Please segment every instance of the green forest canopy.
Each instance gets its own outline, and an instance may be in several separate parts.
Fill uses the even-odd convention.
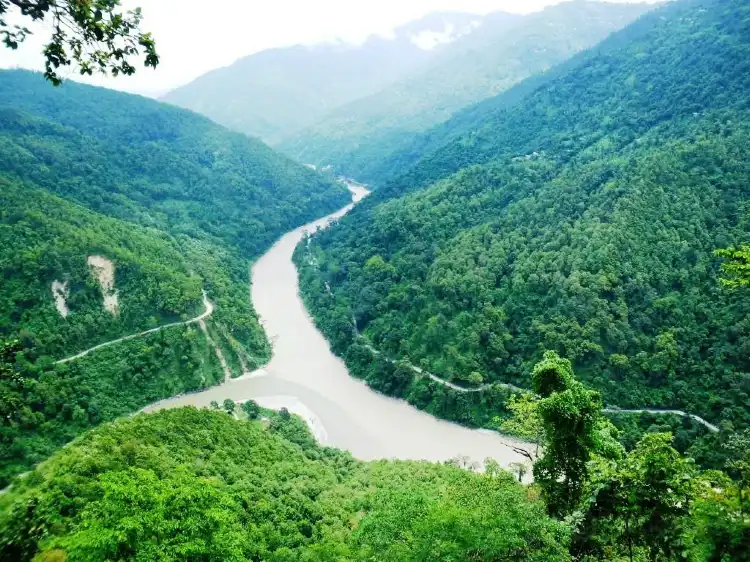
[[[510,474],[496,471],[480,476],[455,467],[425,463],[384,461],[366,464],[355,460],[345,453],[315,445],[301,420],[272,414],[268,427],[264,421],[237,422],[225,413],[186,408],[122,420],[91,431],[22,480],[0,499],[0,556],[4,559],[29,560],[39,552],[64,552],[70,560],[338,560],[408,560],[465,559],[472,551],[513,552],[513,560],[568,560],[565,526],[546,517],[542,502],[531,499]],[[435,540],[434,532],[442,534],[447,540]]]
[[[4,70],[0,74],[0,272],[0,339],[20,339],[25,351],[17,358],[29,384],[8,390],[17,406],[0,428],[0,487],[13,475],[29,468],[85,429],[182,391],[199,390],[223,379],[215,354],[197,327],[175,328],[99,352],[70,364],[55,366],[53,362],[106,341],[194,316],[203,311],[202,289],[216,307],[206,326],[213,340],[221,347],[234,375],[261,365],[270,357],[270,347],[249,300],[249,263],[283,233],[348,203],[348,191],[278,154],[260,142],[226,130],[197,115],[144,98],[70,82],[53,89],[36,73]],[[104,309],[102,292],[86,260],[94,254],[113,260],[120,313],[114,315]],[[69,316],[63,318],[55,308],[52,282],[67,283]]]
[[[427,156],[409,171],[380,189],[334,227],[314,237],[307,258],[298,255],[304,293],[318,323],[353,370],[366,359],[352,329],[352,317],[365,340],[392,357],[406,359],[446,379],[466,385],[499,381],[529,387],[525,374],[547,348],[570,357],[584,382],[602,391],[606,402],[623,407],[666,407],[691,411],[731,430],[750,425],[750,382],[747,358],[749,295],[722,289],[714,249],[740,244],[749,238],[743,209],[749,195],[750,7],[737,0],[686,0],[658,8],[579,61],[579,65],[542,83],[513,106],[487,104],[481,126]],[[468,423],[485,424],[488,407],[502,407],[502,401],[475,402],[469,411],[456,416],[436,385],[409,385],[408,381],[380,378],[380,388],[442,415]],[[329,284],[334,300],[323,290]]]
[[[14,560],[382,560],[407,561],[458,560],[507,561],[628,560],[743,561],[750,552],[750,528],[741,515],[747,506],[749,432],[732,444],[731,478],[717,471],[700,472],[670,446],[669,434],[649,434],[629,454],[614,440],[617,431],[601,415],[601,396],[576,380],[569,363],[551,351],[534,369],[532,377],[539,397],[535,403],[543,429],[543,457],[533,466],[537,484],[522,485],[490,460],[480,475],[458,467],[458,462],[438,463],[389,461],[362,462],[341,451],[317,446],[303,421],[284,412],[266,411],[250,401],[238,409],[232,402],[212,411],[186,408],[136,416],[93,429],[18,481],[0,499],[0,556]]]

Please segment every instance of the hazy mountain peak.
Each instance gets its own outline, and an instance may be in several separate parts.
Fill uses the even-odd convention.
[[[464,26],[457,26],[452,23],[446,22],[441,30],[428,30],[422,31],[410,37],[411,42],[415,45],[424,50],[432,50],[438,46],[450,43],[462,37],[471,33],[482,24],[481,19],[476,18]]]
[[[445,12],[431,14],[396,28],[386,35],[372,35],[360,44],[337,41],[266,50],[240,59],[228,67],[213,70],[190,83],[167,94],[164,100],[198,112],[232,129],[261,137],[268,142],[275,142],[317,121],[335,108],[359,98],[371,95],[423,65],[441,49],[437,48],[467,35],[476,29],[481,16],[473,14]]]

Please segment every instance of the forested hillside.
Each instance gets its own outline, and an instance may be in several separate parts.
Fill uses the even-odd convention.
[[[729,430],[750,425],[749,333],[750,293],[723,289],[715,249],[744,243],[750,236],[745,207],[750,191],[750,6],[739,0],[685,0],[660,7],[578,61],[576,66],[543,81],[512,106],[498,102],[484,113],[481,125],[422,159],[413,169],[384,187],[333,228],[297,249],[303,292],[318,322],[355,374],[366,377],[375,386],[435,412],[468,423],[486,424],[492,417],[480,392],[445,401],[444,388],[415,379],[409,371],[374,373],[366,344],[467,388],[498,381],[529,388],[528,371],[546,348],[570,357],[583,380],[603,392],[605,402],[623,407],[667,407],[694,412]]]
[[[472,552],[497,553],[514,552],[513,561],[567,561],[567,528],[546,515],[542,501],[531,499],[509,473],[494,472],[482,476],[451,466],[410,462],[360,463],[341,451],[317,447],[300,420],[271,414],[270,426],[260,421],[237,422],[225,413],[181,409],[115,422],[87,434],[0,497],[0,557],[21,562],[45,552],[48,559],[97,560],[370,560],[463,559]]]
[[[524,424],[538,426],[545,454],[533,464],[535,483],[527,486],[516,481],[528,468],[520,466],[516,475],[503,471],[491,460],[479,475],[461,467],[460,459],[441,464],[391,461],[360,462],[343,452],[318,446],[302,422],[288,413],[263,410],[251,401],[238,406],[228,400],[221,411],[181,409],[123,419],[92,430],[18,481],[0,497],[0,557],[11,560],[312,560],[403,561],[464,560],[534,562],[581,560],[669,560],[742,562],[750,552],[750,528],[742,515],[748,504],[742,481],[747,478],[749,433],[728,443],[730,475],[715,471],[702,472],[672,449],[668,434],[648,435],[628,454],[613,439],[617,432],[601,415],[601,396],[577,382],[568,362],[549,352],[533,371],[534,388],[540,394]]]
[[[415,42],[425,33],[461,35],[470,31],[472,22],[480,18],[471,14],[453,13],[435,13],[396,29],[391,38],[372,36],[361,45],[338,43],[271,49],[245,57],[226,67],[214,70],[167,94],[164,101],[201,113],[230,128],[274,143],[315,122],[337,107],[358,98],[372,94],[407,73],[426,63],[439,49],[425,50]]]
[[[647,4],[618,4],[577,0],[551,6],[541,12],[514,19],[492,14],[482,20],[482,25],[473,33],[450,45],[422,71],[409,73],[406,77],[374,94],[338,108],[319,122],[280,143],[280,148],[301,161],[321,165],[333,164],[340,173],[368,182],[379,182],[379,178],[366,173],[369,168],[399,148],[406,147],[412,134],[422,132],[443,121],[462,108],[505,91],[526,78],[546,70],[604,39],[611,32],[623,27],[652,7]]]
[[[33,465],[82,430],[174,394],[213,385],[223,377],[216,354],[197,325],[171,328],[64,365],[54,363],[95,345],[149,329],[195,317],[204,311],[203,290],[215,307],[207,321],[207,331],[222,351],[234,376],[265,363],[271,350],[249,300],[249,263],[283,233],[346,204],[348,191],[278,154],[260,142],[226,130],[195,114],[147,99],[69,82],[56,89],[31,72],[9,71],[0,73],[0,266],[0,341],[20,340],[17,361],[32,376],[23,388],[2,386],[4,420],[0,434],[0,488],[12,474]],[[113,267],[111,287],[101,286],[90,258],[109,260]]]

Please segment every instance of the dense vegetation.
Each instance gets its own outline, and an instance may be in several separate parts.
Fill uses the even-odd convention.
[[[38,29],[51,35],[44,47],[45,76],[52,84],[59,85],[62,80],[60,69],[72,66],[82,75],[91,75],[95,72],[116,76],[134,74],[136,70],[132,63],[134,58],[143,54],[143,66],[155,68],[159,62],[153,37],[140,29],[142,14],[139,8],[124,10],[119,0],[103,0],[81,3],[74,0],[0,0],[0,33],[3,48],[16,49],[33,33],[26,26],[31,22],[46,23]]]
[[[579,61],[579,65],[544,82],[511,107],[500,103],[487,105],[481,126],[422,159],[413,169],[376,192],[337,225],[298,249],[303,294],[319,325],[349,364],[372,362],[363,343],[466,387],[498,381],[528,387],[524,375],[547,348],[571,358],[584,382],[600,390],[608,404],[676,408],[696,413],[730,430],[750,425],[750,366],[747,362],[749,297],[747,293],[721,287],[715,248],[740,245],[750,235],[743,211],[750,184],[750,50],[750,8],[739,0],[689,0],[660,7]],[[424,406],[445,401],[439,386],[422,382],[419,400],[413,398],[413,372],[394,369],[378,387]],[[492,416],[480,392],[455,399],[479,404],[470,416],[450,412],[448,417],[485,425]]]
[[[692,459],[684,458],[671,446],[672,437],[668,432],[645,435],[628,454],[617,441],[618,432],[603,415],[601,394],[588,388],[575,378],[570,362],[554,352],[546,352],[542,360],[532,370],[531,381],[535,396],[531,405],[518,420],[529,426],[536,426],[543,452],[533,465],[534,478],[550,514],[572,523],[571,555],[578,560],[642,560],[656,561],[745,560],[750,554],[750,522],[745,515],[750,503],[745,490],[750,476],[750,430],[731,436],[726,443],[729,475],[716,470],[700,472]]]
[[[12,560],[90,560],[395,560],[460,560],[567,561],[567,527],[546,516],[543,504],[506,473],[494,469],[480,476],[452,466],[410,462],[357,462],[344,452],[315,446],[300,419],[265,413],[271,419],[237,422],[225,413],[184,409],[120,420],[86,434],[22,480],[0,499],[0,558]]]
[[[318,447],[302,422],[285,411],[269,412],[248,401],[240,407],[229,401],[211,411],[186,408],[120,420],[90,431],[20,480],[0,498],[0,556],[14,560],[394,560],[565,561],[569,560],[692,561],[744,561],[750,553],[750,526],[742,511],[750,507],[746,489],[750,472],[750,432],[729,443],[729,474],[700,471],[670,446],[670,434],[649,434],[628,454],[614,439],[618,432],[601,415],[601,396],[576,380],[568,362],[549,352],[531,373],[536,396],[524,424],[537,424],[544,454],[534,465],[535,484],[525,486],[490,460],[481,475],[459,468],[457,462],[438,464],[393,461],[361,462],[338,450]]]
[[[200,277],[189,274],[185,258],[173,240],[163,233],[99,215],[35,187],[0,176],[0,261],[3,281],[0,293],[0,333],[18,335],[39,354],[59,358],[90,345],[198,314],[202,310]],[[87,263],[87,256],[100,254],[117,262],[115,287],[118,292],[119,313],[115,315],[104,309],[102,292]],[[55,279],[68,283],[67,306],[71,312],[65,319],[56,309],[50,286]]]
[[[505,472],[489,459],[481,475],[459,468],[460,461],[439,464],[387,461],[365,463],[317,444],[302,422],[285,411],[269,412],[251,401],[127,416],[157,398],[214,384],[223,376],[211,341],[219,342],[235,371],[261,362],[269,347],[247,300],[247,262],[281,231],[344,202],[344,190],[251,142],[186,113],[127,96],[72,86],[75,95],[49,98],[34,86],[40,78],[22,73],[0,74],[0,269],[0,484],[39,463],[0,494],[0,559],[23,561],[110,560],[277,560],[745,562],[750,558],[750,431],[748,226],[745,209],[750,181],[750,10],[745,0],[685,0],[659,9],[601,47],[501,99],[474,109],[418,147],[427,148],[413,169],[384,187],[334,227],[300,244],[296,252],[304,296],[335,350],[371,387],[453,420],[510,431],[532,443],[516,445],[533,464],[533,483],[521,484],[527,465]],[[197,313],[203,288],[218,307],[207,325],[177,325],[62,364],[54,360],[98,341]],[[604,404],[676,407],[698,413],[722,426],[696,446],[689,419],[605,415]],[[121,313],[107,313],[84,257],[102,254],[116,262]],[[68,282],[70,314],[64,321],[52,306],[51,281]],[[10,108],[11,90],[27,94]],[[443,134],[449,142],[440,148],[431,143]]]
[[[259,142],[230,132],[195,114],[139,97],[67,82],[60,89],[49,86],[40,75],[18,71],[0,72],[0,338],[4,340],[20,339],[29,383],[13,389],[16,415],[3,419],[0,447],[0,487],[9,476],[33,465],[72,436],[89,427],[178,392],[203,388],[221,379],[221,369],[203,334],[194,328],[176,328],[94,354],[65,366],[53,362],[106,341],[191,317],[203,312],[202,289],[216,307],[206,326],[213,341],[222,349],[233,374],[258,367],[270,356],[270,348],[249,300],[249,263],[284,232],[346,204],[348,191],[280,155]],[[103,292],[86,261],[95,254],[115,262],[114,285],[120,303],[116,315],[103,308]],[[52,282],[67,283],[67,317],[55,309]]]
[[[377,93],[342,106],[314,125],[284,140],[278,147],[302,161],[322,165],[332,164],[345,175],[369,182],[378,182],[382,179],[367,173],[370,168],[400,148],[406,148],[413,133],[421,132],[447,119],[460,109],[503,92],[524,79],[564,61],[576,53],[594,45],[613,31],[622,28],[650,8],[648,4],[618,4],[582,1],[573,1],[551,6],[541,12],[522,17],[511,18],[501,13],[488,15],[476,31],[458,40],[429,62],[426,68],[411,73]]]
[[[20,71],[6,71],[0,74],[0,127],[0,165],[5,175],[24,179],[103,214],[154,227],[175,235],[186,235],[240,250],[247,256],[257,255],[282,233],[308,219],[317,218],[349,199],[345,189],[294,163],[258,141],[229,131],[188,111],[140,97],[69,82],[60,88],[51,88],[36,74]]]
[[[153,402],[184,392],[201,390],[223,380],[224,374],[216,359],[215,352],[196,325],[169,329],[103,349],[76,361],[54,367],[31,351],[18,353],[14,362],[21,375],[20,381],[0,380],[2,423],[0,427],[0,487],[5,487],[13,476],[30,469],[87,429],[138,410]]]

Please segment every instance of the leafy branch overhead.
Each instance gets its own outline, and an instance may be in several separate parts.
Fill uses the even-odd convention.
[[[21,15],[35,22],[48,22],[52,30],[51,38],[44,48],[45,66],[45,77],[57,86],[63,81],[58,72],[61,67],[76,65],[81,75],[91,75],[96,72],[117,76],[134,74],[136,69],[131,62],[133,58],[143,55],[143,65],[154,68],[160,63],[153,37],[140,29],[142,14],[140,8],[130,11],[123,11],[119,0],[0,0],[0,37],[7,48],[16,49],[32,33],[27,27],[9,23],[7,17],[13,7]]]

